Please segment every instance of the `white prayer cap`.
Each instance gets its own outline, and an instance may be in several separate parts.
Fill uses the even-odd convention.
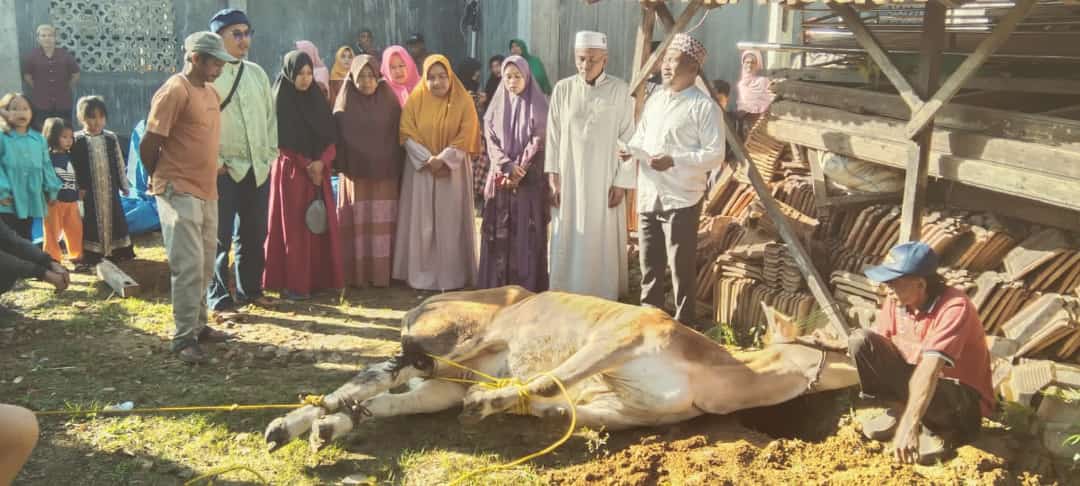
[[[605,34],[599,32],[589,31],[580,31],[576,33],[574,49],[589,49],[593,48],[607,50],[607,38]]]

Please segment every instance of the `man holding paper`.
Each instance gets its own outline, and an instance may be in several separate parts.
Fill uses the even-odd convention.
[[[675,319],[687,325],[693,325],[695,318],[696,290],[696,253],[697,228],[709,172],[719,167],[724,159],[725,141],[720,108],[710,96],[695,86],[695,80],[706,58],[706,50],[700,42],[682,32],[675,36],[664,56],[661,71],[663,87],[648,98],[636,130],[627,148],[617,153],[623,161],[638,160],[637,201],[639,216],[640,263],[642,273],[641,304],[663,309],[665,299],[664,286],[665,269],[671,267],[675,300]]]

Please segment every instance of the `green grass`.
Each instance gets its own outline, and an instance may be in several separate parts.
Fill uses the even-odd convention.
[[[459,452],[440,450],[426,450],[424,451],[406,451],[399,461],[399,468],[404,472],[400,480],[401,484],[412,486],[429,486],[442,485],[461,480],[459,484],[463,486],[508,485],[523,486],[543,485],[548,483],[535,469],[527,465],[484,472],[480,470],[501,465],[505,462],[494,454],[467,454]]]
[[[19,290],[5,295],[0,303],[18,314],[13,319],[0,319],[0,338],[12,337],[0,343],[0,394],[3,400],[37,410],[93,411],[106,405],[131,400],[139,407],[291,402],[302,392],[328,393],[349,378],[363,364],[385,359],[398,349],[398,322],[403,312],[418,302],[417,293],[401,289],[326,295],[302,304],[282,303],[270,309],[252,310],[250,320],[230,330],[239,334],[238,342],[209,350],[216,362],[198,368],[181,364],[167,352],[172,328],[171,307],[168,301],[168,270],[157,234],[136,240],[140,260],[122,267],[141,283],[140,295],[123,300],[90,275],[76,275],[69,291],[57,294],[41,282],[29,282]],[[266,450],[260,431],[281,411],[245,413],[200,413],[124,416],[42,417],[43,438],[17,484],[46,485],[181,484],[184,480],[224,466],[247,465],[276,484],[304,485],[325,484],[355,473],[369,471],[382,483],[403,472],[397,464],[399,450],[390,449],[380,457],[348,452],[339,442],[314,455],[300,440],[271,455]],[[257,484],[254,476],[245,470],[226,473],[218,483]],[[262,359],[254,355],[265,345],[294,351],[285,359]],[[309,352],[314,359],[296,359],[299,352]]]

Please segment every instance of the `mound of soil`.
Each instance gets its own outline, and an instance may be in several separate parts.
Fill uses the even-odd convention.
[[[927,467],[898,465],[885,451],[885,445],[863,439],[852,424],[847,424],[821,442],[807,442],[797,439],[775,439],[744,426],[734,419],[717,417],[695,421],[662,437],[654,435],[602,458],[548,473],[548,481],[557,485],[760,484],[1045,484],[1043,477],[1030,472],[1014,473],[1010,471],[1009,453],[1002,444],[1008,443],[1001,434],[958,449],[956,458],[939,465]]]

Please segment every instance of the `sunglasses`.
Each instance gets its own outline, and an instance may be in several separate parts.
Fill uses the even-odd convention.
[[[232,37],[237,41],[242,40],[245,38],[252,38],[255,33],[255,29],[250,29],[246,31],[237,30],[233,30],[231,33]]]

